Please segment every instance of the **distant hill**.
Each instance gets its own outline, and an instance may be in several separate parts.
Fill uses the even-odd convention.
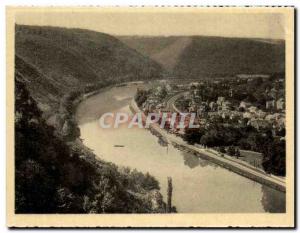
[[[219,75],[229,75],[245,73],[246,74],[264,74],[269,73],[284,72],[285,68],[285,44],[283,40],[230,38],[198,36],[182,37],[137,37],[139,36],[127,37],[119,37],[120,40],[141,53],[148,56],[162,65],[166,69],[174,75],[183,78],[204,78]]]
[[[114,37],[103,33],[79,29],[71,29],[54,27],[34,26],[16,25],[15,47],[16,59],[15,65],[16,70],[28,84],[28,88],[32,92],[33,96],[41,101],[48,102],[77,87],[101,81],[118,81],[144,80],[160,78],[163,70],[160,65],[129,47]]]

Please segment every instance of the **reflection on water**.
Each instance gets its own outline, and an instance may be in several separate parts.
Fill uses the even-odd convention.
[[[276,190],[266,186],[262,186],[261,188],[263,196],[262,197],[261,202],[266,212],[275,213],[282,213],[286,212],[286,206],[285,199],[285,195],[278,195],[276,191]]]
[[[161,146],[166,147],[168,146],[168,144],[162,137],[158,137],[158,142]]]
[[[285,197],[284,193],[272,189],[231,172],[214,164],[209,161],[199,158],[193,154],[181,151],[154,135],[148,130],[136,128],[128,129],[127,127],[123,127],[116,129],[101,129],[97,119],[105,112],[119,112],[117,111],[131,113],[128,105],[136,90],[136,86],[127,86],[109,89],[110,90],[94,96],[86,100],[79,105],[76,116],[80,125],[81,136],[85,145],[94,150],[95,154],[104,160],[112,162],[120,166],[125,166],[133,168],[145,173],[148,172],[152,175],[160,182],[161,192],[166,198],[167,186],[167,177],[171,175],[173,182],[173,202],[179,212],[190,213],[248,213],[271,212],[282,212],[284,209]],[[124,145],[124,147],[114,147],[114,145]]]
[[[214,166],[214,164],[210,163],[206,160],[200,159],[200,158],[196,156],[191,153],[183,152],[180,153],[183,155],[184,160],[184,164],[190,168],[192,169],[198,166],[205,167],[209,165],[212,166]]]

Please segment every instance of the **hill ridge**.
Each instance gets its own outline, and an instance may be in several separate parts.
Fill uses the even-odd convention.
[[[181,36],[159,37],[132,37],[127,36],[118,38],[131,47],[155,60],[171,73],[178,78],[182,78],[199,79],[223,75],[234,75],[242,73],[251,74],[263,73],[265,74],[283,72],[285,71],[285,40],[280,40],[253,38],[239,38],[208,36]],[[192,41],[178,54],[176,50],[173,51],[174,55],[169,51],[170,45],[180,38],[188,38]],[[169,64],[172,64],[172,60],[174,56],[179,57],[176,64],[170,67]],[[161,56],[157,56],[158,52]]]
[[[55,98],[59,100],[61,96],[70,91],[92,84],[110,81],[117,82],[141,80],[159,79],[163,76],[164,70],[158,63],[130,48],[118,39],[105,33],[93,31],[85,29],[73,29],[60,27],[44,26],[21,25],[17,24],[15,27],[16,32],[15,37],[16,70],[25,75],[25,79],[27,83],[34,78],[38,78],[38,83],[33,82],[29,89],[33,97],[37,99],[39,104],[44,104],[46,110],[53,105],[49,100]],[[51,88],[55,86],[56,92]],[[49,98],[50,93],[53,97]],[[34,73],[34,76],[30,76]]]

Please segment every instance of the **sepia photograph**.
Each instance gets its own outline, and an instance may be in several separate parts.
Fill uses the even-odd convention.
[[[11,7],[6,8],[7,41],[7,226],[12,227],[288,227],[294,227],[294,7],[64,7]]]

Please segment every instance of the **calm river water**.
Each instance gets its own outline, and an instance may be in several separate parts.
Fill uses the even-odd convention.
[[[148,130],[135,128],[130,130],[126,126],[116,129],[104,129],[100,127],[98,120],[101,115],[106,112],[131,112],[128,105],[135,93],[138,85],[131,84],[127,86],[116,87],[91,97],[82,102],[78,107],[76,117],[79,124],[82,139],[85,145],[92,149],[97,156],[102,159],[116,164],[120,166],[126,166],[145,173],[148,172],[158,180],[160,184],[162,195],[166,198],[167,178],[168,176],[172,177],[173,183],[173,203],[176,207],[178,212],[191,213],[247,213],[270,212],[285,212],[285,194],[231,172],[208,161],[199,158],[189,153],[182,152],[170,145],[167,147],[160,144],[159,139]],[[124,147],[114,147],[114,145],[124,145]]]

